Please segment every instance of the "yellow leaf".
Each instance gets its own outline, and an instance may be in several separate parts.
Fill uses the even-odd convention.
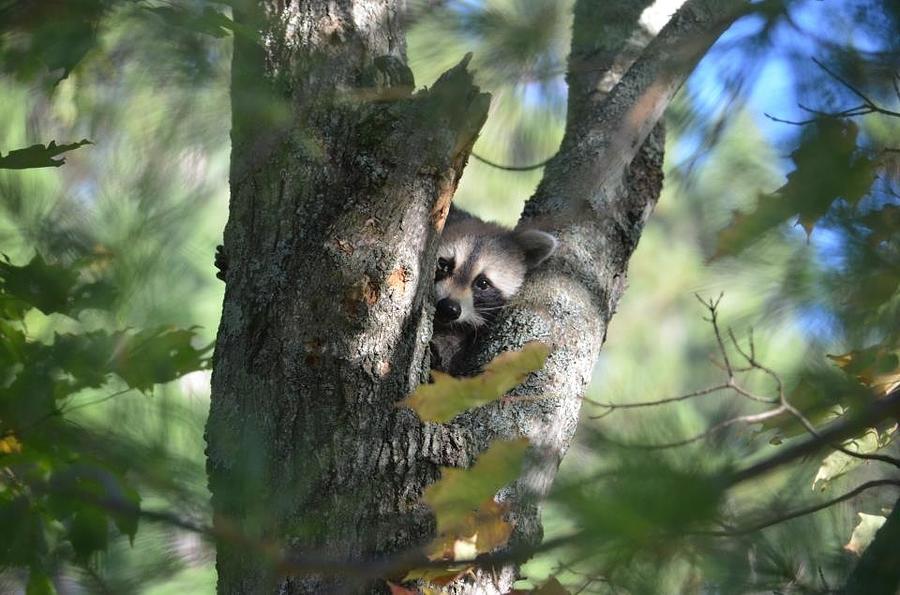
[[[870,387],[877,396],[884,397],[900,385],[900,351],[894,346],[882,344],[860,350],[856,350],[840,355],[828,355],[843,371],[852,376],[866,386]]]
[[[493,498],[497,491],[518,477],[528,444],[525,438],[511,440],[501,440],[493,442],[470,469],[442,468],[442,478],[426,488],[422,497],[434,512],[437,520],[437,532],[438,536],[456,534],[465,529],[467,516],[478,509],[486,500]]]
[[[466,515],[453,531],[440,535],[434,539],[428,547],[428,557],[432,560],[470,560],[483,553],[487,553],[507,543],[512,532],[513,526],[503,519],[509,507],[490,498],[476,510]]]
[[[886,521],[886,517],[877,515],[871,515],[863,513],[857,513],[861,520],[854,529],[851,535],[849,542],[843,546],[843,549],[857,555],[861,554],[873,540],[877,532]]]
[[[477,554],[476,541],[477,543],[477,533],[469,537],[456,538],[453,544],[453,560],[469,560],[474,558]]]
[[[508,511],[508,506],[497,502],[492,499],[481,505],[475,516],[475,521],[478,528],[476,548],[478,554],[487,553],[506,544],[511,536],[513,527],[509,522],[505,521],[504,517]]]
[[[12,434],[0,439],[0,454],[16,454],[22,452],[22,444]]]
[[[492,360],[478,376],[457,378],[438,371],[432,371],[433,383],[420,385],[414,393],[398,404],[413,409],[423,421],[442,423],[449,421],[459,413],[496,400],[523,382],[529,374],[543,368],[550,351],[549,346],[540,342],[528,342],[521,350],[503,353]]]

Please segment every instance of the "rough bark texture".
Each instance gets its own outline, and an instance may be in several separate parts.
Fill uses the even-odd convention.
[[[422,381],[430,327],[426,296],[430,296],[437,236],[468,152],[486,115],[489,97],[477,91],[462,63],[427,91],[408,97],[412,82],[405,61],[397,2],[386,0],[344,0],[326,2],[257,2],[234,10],[237,22],[263,31],[262,44],[236,36],[233,67],[234,116],[230,215],[224,238],[228,267],[225,298],[215,354],[212,405],[207,429],[209,477],[218,529],[288,544],[297,556],[309,552],[344,559],[391,553],[425,540],[432,526],[426,510],[418,502],[422,487],[436,478],[439,464],[465,464],[445,449],[453,442],[442,427],[423,427],[411,412],[393,406]],[[326,593],[337,588],[333,578],[280,577],[249,547],[223,539],[217,546],[220,593]]]
[[[642,37],[638,23],[643,10],[652,4],[654,0],[606,0],[602,2],[578,2],[574,8],[573,20],[575,24],[566,78],[568,86],[567,125],[566,133],[570,136],[577,134],[578,127],[583,127],[595,102],[603,98],[625,72],[615,67],[623,56],[636,57],[639,52],[636,41]]]
[[[435,239],[470,147],[486,113],[487,99],[473,88],[463,63],[426,92],[406,97],[412,81],[405,69],[397,0],[339,0],[300,3],[265,0],[235,10],[235,18],[249,28],[264,31],[263,45],[237,36],[234,53],[232,199],[224,246],[229,265],[223,314],[216,348],[212,403],[207,433],[210,482],[220,535],[233,530],[288,545],[296,556],[313,553],[340,559],[378,558],[427,541],[434,524],[429,512],[418,502],[423,488],[437,477],[440,466],[466,466],[497,437],[529,436],[533,447],[526,473],[503,497],[513,503],[514,543],[533,543],[542,536],[537,499],[546,493],[574,432],[582,395],[624,285],[628,260],[662,187],[663,134],[657,123],[670,99],[700,55],[722,31],[737,0],[689,1],[609,95],[594,92],[596,74],[569,74],[576,96],[562,148],[526,209],[525,223],[541,218],[560,235],[561,251],[528,280],[515,307],[507,310],[473,356],[472,366],[535,338],[553,345],[548,366],[515,393],[529,399],[469,411],[447,425],[421,424],[411,412],[394,407],[423,377],[430,327],[427,303],[433,277]],[[219,592],[327,593],[336,590],[371,590],[374,586],[319,576],[280,576],[251,549],[224,538],[218,545]],[[457,593],[505,593],[512,587],[517,568],[510,566],[463,578],[450,588]],[[590,32],[605,11],[588,9],[593,0],[581,0],[576,7],[575,55],[590,55]],[[703,39],[682,61],[672,62],[667,53],[687,38]],[[627,35],[593,58],[602,68]],[[271,94],[277,110],[258,99]],[[625,23],[640,13],[629,10]]]
[[[569,68],[570,93],[582,93],[582,97],[570,97],[570,121],[559,152],[549,164],[534,196],[527,202],[521,223],[554,229],[561,243],[557,254],[526,281],[513,307],[505,309],[487,338],[483,340],[471,366],[476,367],[502,352],[518,348],[529,340],[541,340],[553,346],[546,368],[513,393],[522,398],[509,407],[486,407],[461,416],[452,424],[481,447],[497,437],[529,436],[533,455],[522,478],[504,496],[514,503],[516,527],[512,543],[537,543],[542,535],[538,502],[548,491],[574,433],[583,396],[616,306],[626,287],[627,264],[662,188],[664,136],[660,119],[669,102],[701,56],[737,16],[740,0],[705,1],[691,0],[684,5],[608,95],[600,86],[609,83],[592,68],[576,69],[591,60],[597,68],[610,68],[615,62],[610,48],[597,49],[589,33],[601,25],[599,21],[621,15],[611,4],[609,14],[590,0],[580,0],[575,7],[573,54]],[[517,570],[513,566],[480,574],[478,587],[466,592],[506,593]],[[636,19],[640,12],[634,10],[629,17]],[[618,38],[623,46],[627,36]]]

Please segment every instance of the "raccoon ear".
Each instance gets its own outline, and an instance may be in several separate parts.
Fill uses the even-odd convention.
[[[535,268],[546,260],[556,251],[558,244],[558,240],[552,235],[543,231],[532,229],[514,232],[513,237],[515,241],[524,252],[526,268],[530,269]]]
[[[476,219],[473,215],[451,203],[445,225],[450,225],[467,220]]]

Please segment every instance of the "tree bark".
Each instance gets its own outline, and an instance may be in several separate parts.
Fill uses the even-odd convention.
[[[628,262],[661,191],[663,178],[664,134],[660,120],[665,108],[698,61],[740,13],[742,0],[688,0],[607,95],[603,86],[611,84],[602,72],[618,63],[609,47],[597,49],[589,32],[601,26],[601,21],[623,15],[610,3],[608,12],[590,0],[579,0],[575,6],[572,56],[569,67],[570,92],[582,95],[569,98],[568,126],[559,152],[548,164],[535,194],[526,204],[520,225],[537,225],[554,230],[561,242],[557,255],[527,279],[512,307],[505,309],[475,355],[471,367],[479,367],[501,352],[519,348],[530,340],[541,340],[553,346],[547,365],[512,394],[521,399],[510,407],[485,407],[459,417],[452,424],[481,448],[495,438],[525,435],[530,439],[532,456],[521,479],[503,496],[513,504],[514,545],[537,544],[542,536],[539,502],[548,492],[576,428],[581,401],[618,302],[625,289]],[[479,574],[476,593],[506,593],[518,571],[512,565]],[[618,37],[623,52],[627,35]],[[639,10],[629,14],[636,21]]]
[[[263,0],[236,5],[234,17],[243,30],[261,31],[260,41],[236,34],[233,64],[232,195],[224,249],[229,263],[223,312],[215,353],[211,409],[207,429],[209,478],[219,536],[238,534],[288,547],[293,556],[315,555],[340,560],[374,560],[425,543],[433,533],[433,518],[420,501],[423,488],[437,478],[440,466],[468,466],[495,438],[528,436],[532,453],[523,477],[501,496],[511,502],[515,544],[540,540],[539,498],[546,494],[575,429],[581,398],[624,285],[627,263],[662,187],[663,133],[657,124],[668,102],[701,55],[737,13],[738,0],[689,0],[609,95],[595,92],[596,74],[579,74],[573,65],[584,57],[594,19],[584,16],[576,20],[570,80],[574,94],[566,137],[522,219],[554,228],[562,241],[560,253],[528,280],[513,308],[507,309],[472,358],[473,367],[536,338],[554,347],[547,366],[515,393],[530,398],[467,412],[447,425],[423,424],[409,411],[393,406],[425,378],[436,240],[465,161],[487,112],[487,97],[474,88],[464,60],[427,91],[411,95],[399,15],[400,0],[337,0],[301,3]],[[245,541],[222,538],[217,545],[218,589],[222,593],[372,591],[377,586],[331,575],[284,576]],[[517,576],[512,565],[465,577],[450,587],[454,593],[506,593]],[[576,15],[604,15],[588,9],[591,0],[578,1]],[[691,38],[691,51],[672,54]],[[633,30],[636,10],[623,21]],[[596,64],[612,64],[602,52]]]
[[[423,427],[411,412],[393,406],[423,381],[430,328],[429,306],[437,237],[469,151],[486,116],[489,98],[474,87],[464,61],[426,91],[411,95],[412,81],[405,60],[398,0],[349,0],[296,3],[266,0],[236,6],[233,18],[244,29],[261,31],[260,40],[236,35],[233,62],[233,136],[230,215],[223,244],[228,263],[224,304],[215,353],[211,409],[207,429],[209,479],[219,535],[238,533],[256,540],[284,544],[297,556],[310,552],[347,560],[386,555],[426,540],[433,524],[419,498],[423,486],[436,479],[439,464],[462,464],[445,447],[453,442],[443,427]],[[218,588],[221,593],[325,593],[346,587],[334,576],[281,577],[261,552],[224,538],[217,543]]]

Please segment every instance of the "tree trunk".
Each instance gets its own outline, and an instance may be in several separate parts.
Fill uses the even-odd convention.
[[[427,299],[431,291],[437,237],[468,152],[487,114],[488,98],[473,86],[464,61],[427,91],[411,95],[412,81],[405,59],[398,0],[344,0],[337,2],[257,2],[235,9],[235,21],[263,32],[262,43],[236,35],[233,62],[233,136],[230,215],[223,244],[228,263],[226,293],[215,353],[212,405],[207,430],[210,485],[219,535],[237,532],[255,539],[288,544],[295,556],[310,552],[343,560],[388,554],[425,540],[432,526],[425,508],[418,502],[422,487],[436,478],[439,464],[460,464],[443,427],[423,427],[411,412],[393,406],[422,382],[430,330]],[[222,538],[217,545],[220,593],[324,593],[336,589],[335,577],[283,577],[246,544]]]
[[[233,116],[230,218],[225,232],[226,290],[214,361],[211,410],[207,428],[208,468],[216,520],[220,593],[319,593],[375,590],[352,574],[287,574],[266,559],[270,549],[246,545],[274,542],[289,549],[297,567],[325,570],[310,559],[373,561],[428,541],[434,521],[420,500],[423,488],[437,478],[440,466],[468,466],[496,437],[529,436],[533,455],[521,480],[503,496],[514,504],[515,544],[540,540],[538,498],[546,493],[575,428],[581,398],[625,282],[626,265],[662,187],[663,139],[657,120],[694,63],[724,28],[737,0],[689,1],[608,96],[591,90],[596,84],[570,67],[573,107],[565,140],[523,218],[549,217],[562,242],[561,253],[527,282],[515,307],[506,312],[472,358],[475,365],[535,338],[554,347],[547,367],[516,392],[538,398],[470,411],[446,425],[422,424],[410,411],[393,406],[425,379],[436,239],[472,144],[486,116],[488,98],[474,87],[464,61],[426,91],[410,95],[412,80],[405,63],[399,0],[343,0],[296,2],[261,0],[237,5],[233,12],[240,31],[261,31],[260,43],[240,32],[235,35],[232,90]],[[578,2],[576,19],[573,51],[607,69],[627,36],[596,54],[584,45],[603,10],[587,10],[588,0]],[[461,579],[451,589],[456,592],[506,593],[517,573],[513,565]],[[702,39],[681,62],[671,61],[672,48],[686,38]],[[634,30],[637,11],[626,11],[619,26]]]

